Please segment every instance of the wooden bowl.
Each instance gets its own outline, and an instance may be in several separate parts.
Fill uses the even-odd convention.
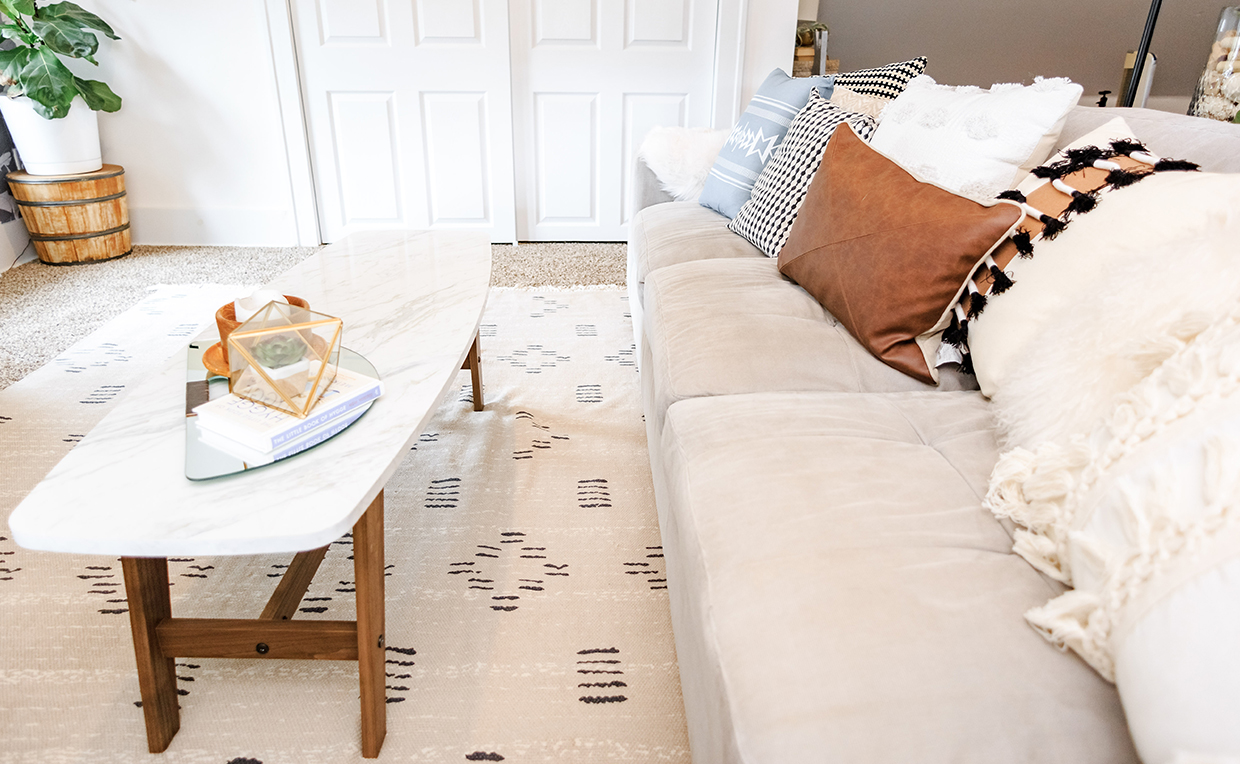
[[[216,310],[216,322],[220,337],[220,344],[222,352],[222,360],[225,368],[229,367],[230,363],[228,353],[228,337],[242,322],[236,321],[235,302],[230,302]],[[288,295],[283,295],[290,305],[309,310],[309,303],[301,298]]]

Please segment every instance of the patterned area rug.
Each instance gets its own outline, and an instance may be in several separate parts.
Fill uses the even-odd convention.
[[[493,290],[481,332],[486,411],[472,411],[467,372],[386,489],[388,734],[380,760],[410,762],[527,761],[688,761],[689,756],[627,311],[623,290]],[[183,726],[165,755],[147,754],[123,588],[117,559],[30,552],[14,545],[6,526],[0,530],[0,762],[198,762],[218,764],[360,762],[356,668],[346,662],[178,659]],[[3,518],[144,371],[159,366],[194,334],[201,318],[238,291],[235,287],[164,287],[42,369],[0,393],[0,504]],[[191,617],[254,617],[263,606],[290,556],[177,559],[171,563],[174,614]],[[335,541],[301,607],[301,619],[354,617],[350,538]]]

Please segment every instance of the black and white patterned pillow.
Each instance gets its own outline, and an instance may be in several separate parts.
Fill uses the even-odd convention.
[[[908,61],[836,75],[835,84],[859,93],[891,99],[896,98],[914,77],[924,73],[927,62],[927,58],[923,56]]]
[[[869,140],[877,124],[872,116],[847,111],[833,104],[814,91],[805,107],[794,119],[782,143],[755,183],[751,196],[728,226],[730,230],[747,239],[770,257],[777,257],[786,240],[831,136],[839,125],[849,123],[863,140]]]

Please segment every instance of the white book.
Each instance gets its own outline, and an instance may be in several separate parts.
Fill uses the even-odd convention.
[[[195,407],[199,428],[221,436],[259,452],[269,452],[288,442],[295,440],[340,417],[383,394],[381,381],[339,367],[336,378],[306,418],[302,419],[235,395],[229,394]]]
[[[218,434],[205,429],[199,429],[200,442],[224,452],[241,460],[250,466],[262,466],[304,451],[325,441],[342,431],[364,414],[366,409],[359,406],[325,424],[296,440],[285,443],[272,451],[266,452],[258,451]]]

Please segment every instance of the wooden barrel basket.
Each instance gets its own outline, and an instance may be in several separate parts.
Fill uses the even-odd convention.
[[[48,176],[31,175],[23,171],[8,173],[8,181],[40,260],[53,265],[79,264],[114,259],[129,254],[132,249],[123,167],[105,163],[100,170],[88,173]]]

